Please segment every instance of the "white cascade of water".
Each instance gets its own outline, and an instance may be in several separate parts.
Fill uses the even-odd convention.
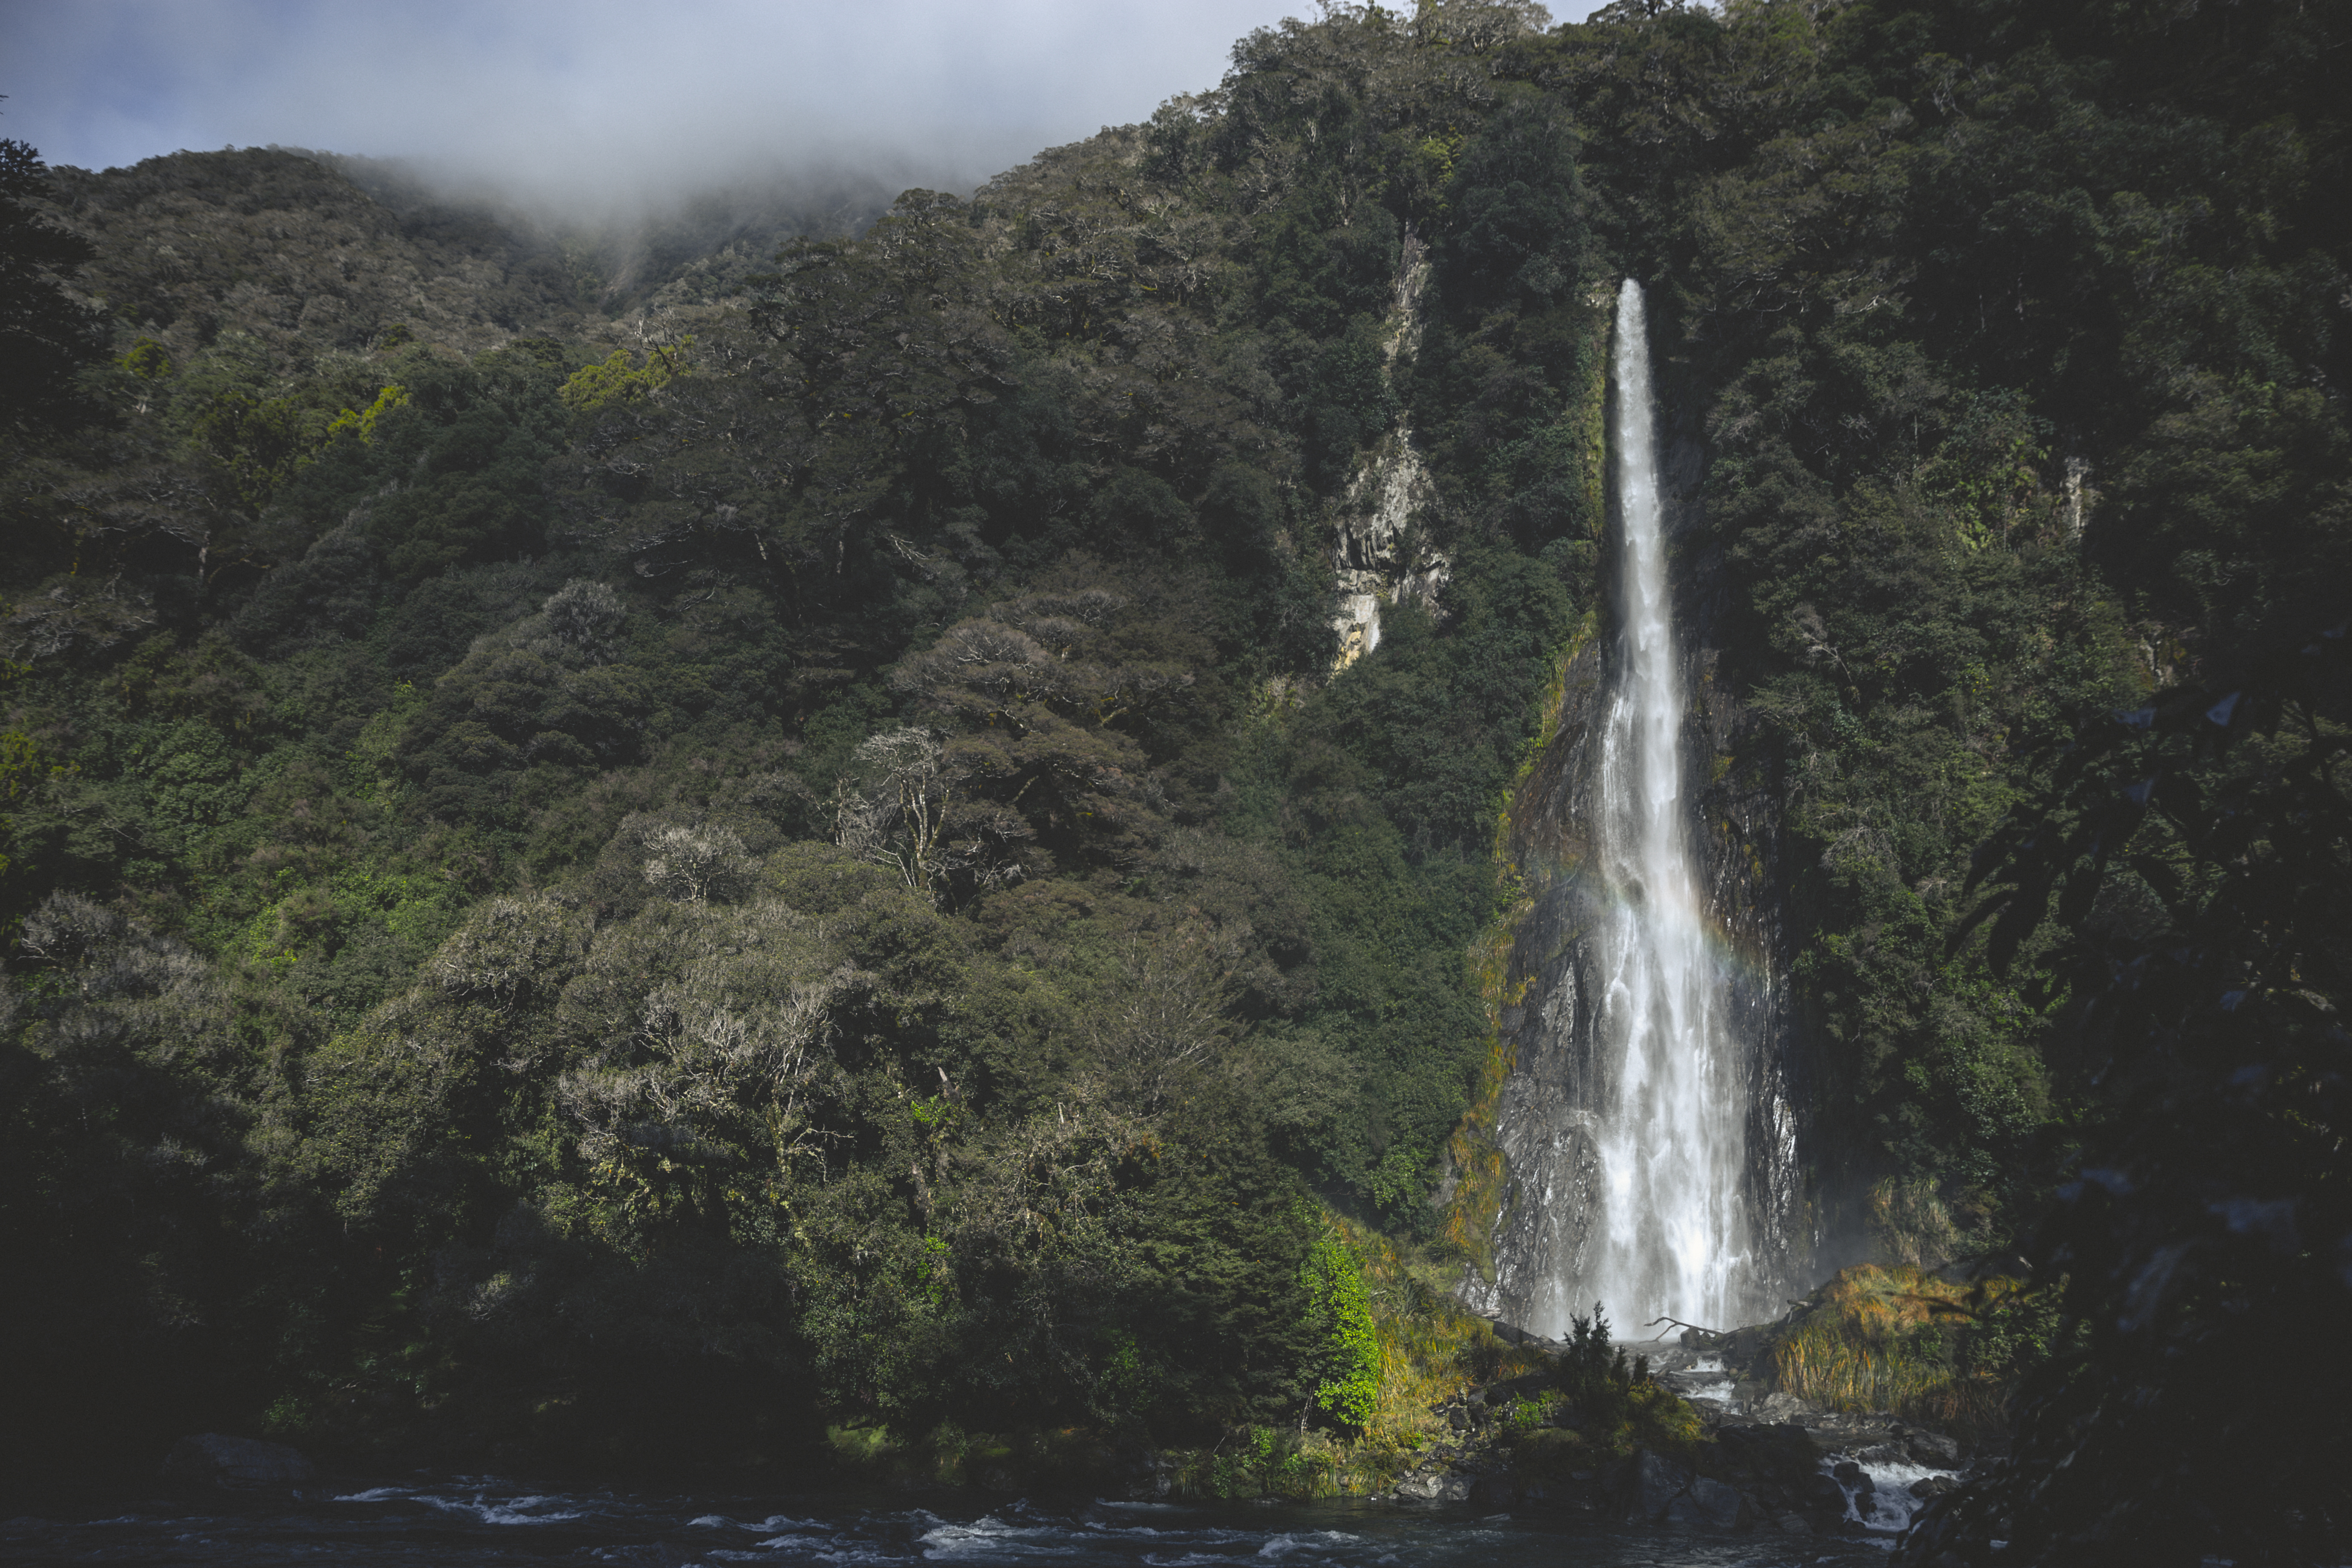
[[[1592,848],[1610,909],[1591,939],[1597,944],[1599,1061],[1607,1088],[1594,1110],[1602,1216],[1569,1300],[1603,1302],[1621,1334],[1664,1315],[1720,1329],[1744,1321],[1752,1293],[1743,1188],[1748,1111],[1740,1042],[1727,1016],[1727,960],[1707,922],[1689,833],[1679,736],[1688,701],[1667,591],[1643,292],[1630,278],[1618,296],[1613,367],[1617,394],[1611,434],[1622,519],[1621,601],[1623,648],[1606,710]]]

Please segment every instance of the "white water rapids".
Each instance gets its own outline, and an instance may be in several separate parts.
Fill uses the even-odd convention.
[[[1593,834],[1595,866],[1609,898],[1609,912],[1591,935],[1603,989],[1598,1005],[1598,1054],[1607,1091],[1594,1110],[1602,1219],[1570,1300],[1602,1302],[1622,1334],[1664,1315],[1720,1329],[1746,1321],[1748,1251],[1742,1194],[1748,1106],[1738,1038],[1727,1024],[1724,960],[1706,920],[1690,839],[1679,738],[1688,700],[1667,586],[1643,293],[1629,278],[1618,296],[1613,368],[1617,394],[1611,429],[1622,525],[1620,594],[1622,647],[1606,711]]]

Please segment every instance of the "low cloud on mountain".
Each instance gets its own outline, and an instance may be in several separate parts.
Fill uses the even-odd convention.
[[[409,160],[460,180],[572,207],[634,203],[694,186],[793,171],[855,169],[884,182],[966,187],[1040,149],[1145,116],[1166,97],[1215,84],[1235,37],[1307,6],[1295,0],[1201,0],[1180,6],[1024,0],[983,6],[937,0],[881,0],[865,6],[708,0],[659,8],[612,0],[512,0],[489,6],[442,0],[394,6],[310,5],[286,0],[95,0],[64,7],[12,7],[0,25],[0,58],[11,62],[2,133],[36,143],[52,162],[103,168],[183,148],[279,143]]]

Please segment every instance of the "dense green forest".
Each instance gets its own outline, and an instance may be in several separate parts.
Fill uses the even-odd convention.
[[[1704,518],[1675,560],[1746,737],[1713,787],[1763,784],[1779,801],[1822,1207],[1897,1263],[2025,1258],[2058,1326],[2019,1347],[2012,1468],[1950,1503],[1921,1548],[2032,1562],[2169,1561],[2228,1541],[2315,1563],[2342,1533],[2352,1234],[2346,1152],[2347,616],[2352,614],[2352,142],[2344,4],[1644,3],[1556,28],[1531,5],[1447,0],[1412,15],[1346,5],[1243,39],[1223,84],[955,195],[909,191],[860,235],[768,245],[710,224],[603,267],[577,238],[363,188],[338,161],[278,150],[178,154],[102,174],[45,167],[16,142],[0,170],[0,516],[4,516],[0,1304],[20,1470],[132,1451],[218,1423],[351,1452],[780,1460],[837,1431],[1075,1429],[1169,1446],[1251,1426],[1367,1427],[1360,1273],[1381,1258],[1457,1278],[1491,1190],[1448,1176],[1494,1079],[1476,950],[1514,908],[1496,816],[1545,729],[1563,658],[1607,618],[1592,401],[1616,279],[1648,284],[1668,435],[1704,453]],[[1424,471],[1371,652],[1342,659],[1333,543],[1405,444]],[[2246,1347],[2294,1342],[2310,1392],[2291,1418],[2263,1408]]]

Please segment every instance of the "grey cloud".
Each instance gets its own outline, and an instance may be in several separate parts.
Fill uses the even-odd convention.
[[[745,175],[848,165],[951,187],[970,185],[1039,149],[1146,115],[1165,97],[1215,85],[1234,38],[1303,5],[1280,0],[1198,0],[1177,5],[1122,0],[1009,0],[987,5],[904,0],[848,5],[788,0],[698,0],[659,5],[608,0],[508,0],[504,3],[292,4],[286,0],[83,0],[83,4],[7,7],[0,25],[0,56],[13,63],[0,132],[35,142],[51,161],[102,167],[182,147],[278,143],[413,160],[453,175],[569,205],[636,202]]]

